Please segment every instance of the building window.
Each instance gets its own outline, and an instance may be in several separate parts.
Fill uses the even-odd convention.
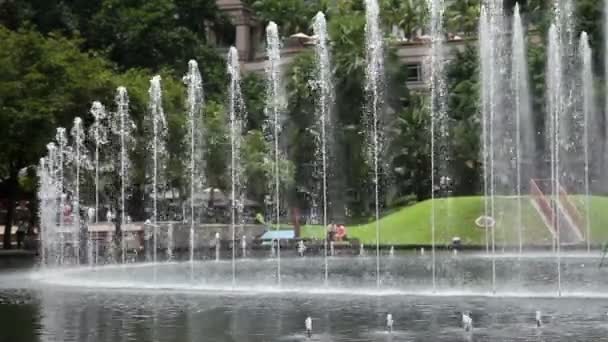
[[[406,64],[407,76],[407,82],[422,82],[422,67],[421,63],[409,63],[411,64]]]

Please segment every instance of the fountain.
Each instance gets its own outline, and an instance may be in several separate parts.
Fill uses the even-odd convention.
[[[121,240],[121,252],[122,262],[125,263],[126,259],[126,249],[125,245],[127,221],[126,207],[127,195],[127,188],[130,183],[130,168],[131,164],[129,155],[133,147],[133,140],[132,136],[135,126],[129,115],[129,101],[127,91],[125,87],[118,87],[115,99],[116,107],[116,111],[111,118],[110,127],[114,144],[119,146],[119,158],[113,160],[114,168],[118,170],[118,175],[120,187],[120,214]]]
[[[215,251],[215,260],[217,263],[220,259],[221,242],[220,233],[215,233],[214,243]]]
[[[267,135],[272,145],[272,156],[268,159],[272,160],[272,175],[270,176],[272,189],[269,191],[272,195],[271,200],[274,205],[274,224],[277,231],[280,230],[280,216],[281,204],[280,191],[281,187],[280,180],[280,171],[281,151],[279,145],[279,141],[281,132],[282,118],[281,118],[284,107],[282,103],[282,95],[280,92],[281,87],[280,52],[280,41],[278,33],[278,27],[274,22],[270,22],[266,28],[267,48],[267,54],[268,58],[266,66],[267,84],[266,114],[267,116]],[[280,238],[277,247],[277,283],[280,284],[281,278],[281,255]]]
[[[68,168],[72,158],[71,149],[68,145],[68,141],[65,128],[59,127],[61,128],[57,128],[56,139],[56,143],[57,149],[56,154],[57,160],[55,165],[57,169],[56,174],[56,183],[59,194],[59,206],[57,211],[59,217],[57,231],[59,235],[59,264],[64,264],[66,242],[65,240],[65,236],[67,232],[65,225],[66,216],[71,214],[71,210],[66,203],[66,188],[68,188],[66,180],[66,171]]]
[[[329,172],[328,143],[332,136],[331,115],[333,101],[330,54],[328,44],[328,35],[325,16],[321,11],[315,17],[313,23],[313,30],[318,38],[315,47],[317,66],[314,84],[318,95],[316,105],[316,125],[319,132],[316,136],[316,155],[321,157],[321,168],[320,172],[321,186],[320,186],[323,210],[323,217],[322,221],[323,227],[327,227],[328,223],[328,176]],[[328,280],[327,239],[327,234],[325,234],[324,280],[327,285]],[[333,248],[331,254],[333,257]]]
[[[237,219],[241,219],[244,207],[244,181],[242,173],[243,171],[241,164],[241,147],[246,118],[246,112],[242,96],[240,85],[240,68],[237,48],[231,47],[228,54],[227,63],[228,74],[230,75],[229,98],[229,106],[228,110],[229,114],[230,154],[230,166],[229,166],[231,185],[231,194],[230,198],[231,206],[231,220],[232,246],[235,246]],[[236,283],[236,249],[232,247],[232,281],[233,287]],[[219,259],[219,245],[215,256]]]
[[[517,198],[516,221],[518,228],[518,234],[519,254],[523,254],[523,245],[525,225],[524,225],[522,212],[523,208],[523,189],[522,178],[531,174],[529,168],[524,170],[523,160],[533,160],[536,149],[534,134],[534,123],[532,115],[530,96],[530,91],[527,61],[527,52],[525,39],[524,28],[521,18],[519,4],[515,4],[513,23],[511,70],[511,87],[513,95],[513,105],[515,113],[515,126],[516,154],[515,158],[516,166],[516,194]]]
[[[207,292],[222,305],[247,307],[249,300],[234,300],[234,295],[251,296],[256,310],[272,309],[273,325],[287,316],[274,297],[288,297],[301,305],[293,309],[305,323],[307,334],[312,334],[312,320],[308,314],[309,304],[327,315],[322,322],[332,322],[333,297],[360,296],[362,316],[372,317],[394,335],[392,314],[399,314],[400,323],[410,319],[397,310],[419,306],[417,296],[425,296],[443,314],[453,308],[437,297],[458,297],[459,301],[483,307],[484,314],[520,309],[518,302],[539,301],[546,312],[563,309],[554,297],[593,298],[604,304],[606,296],[600,259],[593,254],[564,251],[569,232],[562,186],[571,186],[571,178],[580,179],[585,193],[586,223],[586,250],[592,251],[590,206],[594,159],[602,153],[594,145],[604,136],[595,128],[603,124],[596,111],[591,51],[588,34],[582,32],[577,53],[573,55],[568,1],[564,0],[548,33],[546,85],[547,96],[546,131],[541,131],[533,115],[525,28],[517,5],[509,19],[501,5],[491,1],[482,5],[480,23],[480,139],[484,169],[484,214],[476,225],[485,230],[485,252],[439,246],[440,236],[449,234],[449,223],[444,223],[439,204],[431,209],[430,230],[431,244],[409,254],[400,246],[380,245],[383,229],[380,225],[385,144],[389,133],[383,99],[383,37],[380,27],[378,2],[365,1],[367,50],[365,128],[371,183],[374,189],[374,219],[368,233],[375,234],[375,256],[367,257],[364,243],[350,252],[327,238],[326,231],[332,204],[332,193],[328,191],[335,129],[332,125],[333,90],[327,24],[321,12],[314,19],[316,65],[310,83],[314,91],[316,147],[316,193],[322,225],[316,241],[300,240],[281,251],[280,235],[258,242],[244,222],[245,184],[242,144],[246,126],[246,113],[240,86],[241,77],[237,49],[231,48],[226,62],[230,81],[225,115],[230,152],[226,189],[226,222],[209,226],[198,216],[195,199],[205,185],[202,118],[203,104],[202,82],[197,63],[191,60],[184,80],[187,95],[184,145],[186,150],[182,203],[183,220],[165,221],[161,201],[167,192],[165,179],[166,129],[159,76],[151,80],[147,138],[150,143],[148,173],[151,186],[144,190],[154,204],[144,232],[152,229],[153,247],[146,246],[146,253],[154,253],[145,263],[126,264],[127,214],[132,167],[129,156],[134,144],[134,126],[130,118],[126,88],[118,88],[115,113],[107,115],[98,101],[91,108],[93,123],[89,130],[90,144],[84,143],[84,123],[77,119],[69,137],[61,127],[38,168],[39,184],[42,265],[78,264],[81,255],[79,207],[87,207],[87,155],[94,155],[91,171],[95,171],[95,214],[89,215],[96,224],[107,195],[102,188],[110,170],[117,173],[116,181],[120,186],[120,201],[112,208],[122,232],[122,265],[49,267],[29,276],[44,287],[99,289],[103,297],[112,289],[169,292]],[[447,107],[444,0],[429,0],[431,40],[429,46],[432,172],[431,187],[432,199],[445,195],[453,176],[448,173],[450,129]],[[280,174],[286,151],[282,151],[284,117],[279,36],[277,26],[271,22],[267,29],[268,39],[266,129],[271,164],[269,197],[272,204],[271,230],[280,230],[282,204],[288,201]],[[546,177],[551,190],[543,189],[548,207],[554,214],[546,224],[555,239],[553,252],[533,252],[527,243],[531,235],[525,215],[527,202],[541,195],[527,196],[527,181]],[[105,256],[102,251],[87,245],[89,263]],[[471,331],[474,318],[467,311],[461,316],[464,329]],[[509,247],[504,227],[512,216],[513,245]],[[204,258],[194,254],[197,239],[205,237]],[[493,297],[512,297],[516,309],[507,308]],[[582,154],[583,163],[573,163],[574,151]],[[167,254],[167,263],[157,259],[157,250]],[[242,258],[237,258],[239,246],[235,234],[243,234],[240,243]],[[379,302],[386,317],[380,316],[377,307],[368,302]],[[276,277],[268,277],[269,268],[276,269]],[[208,235],[197,233],[199,223]],[[191,313],[208,317],[205,310]],[[541,325],[540,310],[536,315],[537,325]],[[581,305],[596,307],[595,300]],[[359,320],[344,314],[344,320]],[[262,294],[260,302],[252,294]],[[510,210],[504,202],[513,201]],[[548,139],[541,145],[540,136]],[[165,318],[157,311],[154,317]],[[503,254],[495,250],[502,245]]]
[[[579,51],[581,62],[581,75],[583,98],[583,106],[582,110],[583,120],[583,135],[582,139],[584,158],[584,182],[585,204],[585,221],[587,250],[589,254],[591,250],[591,219],[590,196],[590,163],[592,155],[599,158],[598,152],[593,153],[592,148],[595,144],[594,142],[601,140],[597,128],[600,124],[596,121],[595,114],[595,100],[594,81],[592,59],[592,51],[589,45],[589,38],[586,32],[582,32],[580,38]]]
[[[167,233],[167,249],[166,253],[167,255],[167,261],[172,261],[173,259],[173,244],[174,240],[173,235],[173,224],[169,222]]]
[[[203,141],[204,129],[202,126],[202,113],[204,106],[204,99],[202,81],[197,62],[191,59],[188,64],[188,73],[184,78],[184,82],[187,87],[187,98],[186,107],[188,115],[185,140],[186,146],[189,146],[188,153],[188,157],[185,165],[190,174],[190,191],[189,195],[190,199],[190,228],[189,245],[190,253],[189,258],[191,266],[191,273],[193,273],[195,241],[195,197],[202,189],[205,182],[204,178],[205,174],[204,151]],[[184,215],[184,220],[186,219],[186,215]]]
[[[560,119],[564,110],[562,99],[563,92],[562,85],[562,79],[563,67],[560,52],[560,44],[558,28],[553,23],[549,30],[548,46],[547,53],[548,57],[547,68],[547,95],[548,99],[547,124],[549,128],[549,144],[551,155],[551,193],[553,198],[559,195],[559,187],[560,173],[559,162],[561,145],[560,134]],[[555,230],[555,240],[558,278],[557,281],[558,293],[561,293],[561,272],[560,249],[561,245],[560,236],[560,220],[553,217],[553,223]],[[556,199],[552,203],[552,209],[554,213],[558,211],[558,205]]]
[[[159,227],[158,223],[159,219],[158,203],[160,198],[160,194],[164,195],[165,187],[164,181],[165,161],[166,148],[165,143],[167,132],[167,126],[162,104],[161,77],[157,75],[152,78],[150,82],[149,95],[149,117],[152,135],[151,139],[152,165],[151,175],[152,181],[152,203],[153,207],[151,224],[153,225],[153,261],[157,263],[157,258]]]
[[[386,317],[386,328],[389,333],[391,333],[393,332],[393,328],[394,322],[392,314],[388,313]]]
[[[242,236],[241,241],[241,243],[242,257],[245,258],[247,257],[247,241],[246,236]]]
[[[72,218],[73,222],[72,233],[72,241],[74,248],[74,255],[76,263],[80,263],[80,231],[82,223],[80,213],[80,195],[81,171],[88,166],[87,152],[84,145],[85,139],[85,132],[83,126],[82,120],[79,116],[74,119],[74,124],[70,134],[72,137],[73,143],[72,152],[73,150],[74,184],[72,206]]]
[[[436,207],[435,200],[437,171],[436,166],[436,160],[439,160],[443,167],[439,167],[439,177],[444,180],[445,164],[447,157],[445,148],[445,138],[447,138],[447,107],[445,92],[445,79],[443,67],[444,63],[443,52],[443,17],[444,5],[443,0],[428,0],[431,16],[431,48],[430,61],[431,75],[430,80],[431,96],[430,100],[431,122],[431,194],[432,205],[431,212],[431,244],[432,264],[431,273],[433,290],[436,288],[436,258],[435,251],[436,229]]]
[[[367,101],[367,106],[364,111],[365,115],[364,121],[367,125],[366,130],[366,135],[368,150],[367,159],[372,171],[372,182],[374,186],[375,219],[376,241],[376,279],[377,287],[380,287],[381,282],[380,275],[380,186],[381,158],[380,154],[382,149],[383,137],[382,125],[384,121],[382,117],[383,104],[382,81],[384,77],[384,59],[383,34],[380,28],[379,17],[379,6],[376,0],[365,0],[366,16],[366,24],[365,28],[366,46],[366,81],[365,90],[368,97]]]

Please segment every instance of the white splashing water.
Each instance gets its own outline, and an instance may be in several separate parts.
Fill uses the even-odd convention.
[[[187,87],[187,96],[186,107],[188,114],[185,141],[186,146],[189,146],[185,165],[190,175],[190,231],[189,256],[191,268],[191,276],[193,276],[194,260],[195,238],[195,196],[201,192],[206,182],[205,178],[204,139],[203,141],[204,133],[203,119],[202,115],[204,106],[204,96],[202,82],[202,78],[196,61],[192,60],[188,62],[188,73],[184,78],[184,82]]]
[[[230,164],[229,168],[231,183],[231,220],[232,242],[234,247],[236,239],[236,233],[237,219],[241,220],[244,207],[244,184],[243,169],[241,163],[241,148],[243,136],[243,132],[246,119],[246,113],[240,85],[240,66],[238,58],[238,52],[236,48],[231,47],[228,54],[228,58],[227,69],[230,76],[229,97],[229,130],[231,151]],[[232,248],[232,284],[236,285],[236,248]]]
[[[74,248],[75,260],[77,264],[80,262],[80,229],[81,225],[80,206],[80,200],[81,190],[80,186],[82,179],[82,171],[89,166],[89,162],[85,142],[86,136],[81,117],[75,117],[70,134],[72,138],[73,164],[74,179],[72,205],[72,243]]]
[[[366,79],[365,88],[368,98],[364,121],[367,125],[366,130],[366,134],[368,150],[368,165],[371,165],[375,197],[376,253],[376,277],[377,287],[381,285],[380,272],[380,159],[383,137],[381,112],[383,108],[383,90],[382,92],[384,73],[384,39],[383,34],[380,28],[379,13],[379,6],[377,0],[365,0],[366,16],[365,36],[366,40]]]
[[[548,40],[546,84],[547,92],[547,121],[549,144],[551,155],[552,204],[554,213],[558,213],[557,202],[557,196],[559,196],[560,182],[559,161],[561,144],[559,139],[560,133],[560,119],[564,110],[562,99],[563,92],[562,85],[562,80],[563,70],[558,29],[556,25],[552,24],[549,30]],[[558,293],[561,293],[560,229],[560,220],[556,219],[554,214],[554,225],[556,233],[556,245],[557,257],[558,277],[557,281]]]
[[[447,177],[445,164],[448,158],[445,146],[445,139],[447,139],[447,103],[444,67],[443,66],[445,62],[443,53],[444,45],[443,19],[444,5],[443,0],[427,0],[431,15],[430,29],[432,42],[431,46],[430,65],[430,70],[431,76],[430,81],[431,97],[430,101],[431,121],[431,190],[432,202],[431,214],[432,274],[432,282],[433,292],[436,288],[436,262],[435,247],[436,223],[436,216],[435,191],[437,178],[444,179]],[[437,168],[437,162],[444,167]]]
[[[131,163],[129,154],[134,148],[134,141],[132,134],[136,127],[129,114],[129,99],[126,87],[118,87],[115,98],[116,111],[111,119],[111,129],[114,139],[119,145],[119,151],[118,160],[114,164],[118,166],[118,173],[120,185],[120,213],[122,262],[126,263],[126,231],[127,219],[126,202],[129,195],[127,190],[131,182],[131,175],[130,170]]]
[[[582,139],[584,158],[584,183],[586,219],[585,220],[587,251],[590,252],[591,248],[591,240],[590,189],[590,159],[592,155],[598,155],[592,152],[593,145],[600,140],[597,128],[599,125],[596,119],[595,97],[594,80],[592,58],[592,50],[589,44],[589,38],[587,32],[582,32],[580,37],[579,48],[579,57],[581,61],[581,76],[583,99],[582,116],[583,114],[583,139]]]
[[[523,204],[522,191],[523,186],[522,179],[531,175],[530,170],[524,170],[523,165],[524,160],[530,161],[534,159],[534,155],[536,150],[534,123],[531,107],[529,77],[527,61],[527,54],[524,28],[521,17],[519,4],[516,4],[514,11],[513,24],[511,70],[512,74],[511,83],[513,98],[513,104],[515,113],[516,165],[517,219],[518,231],[519,253],[523,253],[524,225],[522,211]]]
[[[320,187],[322,200],[323,212],[322,226],[327,228],[328,222],[328,176],[330,172],[328,154],[329,156],[328,146],[333,135],[332,122],[332,109],[334,101],[333,90],[333,85],[331,73],[331,61],[329,47],[329,41],[325,15],[320,11],[315,17],[313,23],[313,30],[317,38],[317,42],[315,46],[316,60],[316,71],[314,84],[316,89],[316,95],[315,125],[318,129],[316,144],[316,156],[321,156],[321,171],[320,178],[322,183]],[[324,279],[326,285],[328,281],[328,265],[327,234],[325,234],[324,249]]]
[[[266,63],[267,87],[266,107],[267,123],[268,128],[267,135],[272,144],[272,167],[271,184],[272,202],[274,206],[273,220],[277,231],[280,230],[280,220],[281,200],[280,191],[281,187],[280,178],[280,174],[281,152],[279,143],[282,123],[282,113],[284,109],[282,102],[283,97],[281,90],[281,73],[280,40],[277,25],[271,21],[266,28],[267,46],[267,53],[268,59]],[[281,278],[280,264],[281,262],[281,250],[279,241],[277,248],[277,283],[280,284]]]
[[[158,208],[159,192],[164,194],[165,188],[164,178],[166,149],[165,145],[166,141],[167,129],[162,103],[161,77],[157,75],[153,77],[150,82],[149,95],[149,113],[152,126],[152,135],[151,144],[153,168],[152,173],[153,187],[152,191],[153,211],[152,223],[154,232],[153,235],[153,261],[157,263],[158,235]]]

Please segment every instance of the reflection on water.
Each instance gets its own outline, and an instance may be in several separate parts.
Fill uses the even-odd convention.
[[[487,296],[489,259],[483,256],[441,257],[438,272],[443,296],[429,295],[428,261],[409,254],[382,261],[383,290],[375,290],[373,258],[331,258],[330,291],[323,287],[322,258],[285,259],[283,266],[284,289],[273,288],[273,260],[247,260],[238,263],[238,293],[222,285],[230,278],[229,263],[208,262],[195,264],[196,277],[191,278],[189,265],[176,263],[157,265],[142,265],[8,273],[0,274],[0,342],[77,341],[98,342],[148,341],[152,342],[227,341],[305,341],[304,320],[310,315],[313,319],[314,341],[608,341],[608,298],[603,284],[606,270],[597,268],[598,259],[585,255],[569,255],[562,264],[565,287],[573,293],[593,293],[595,298],[553,298],[556,267],[552,258],[539,255],[521,260],[503,256],[497,261],[500,290],[516,295],[525,288],[530,298]],[[462,311],[471,311],[475,329],[468,335],[461,327]],[[386,313],[391,313],[395,321],[393,335],[384,330]],[[543,313],[544,327],[535,327],[535,313],[538,309]],[[405,295],[420,292],[428,296]],[[483,297],[466,290],[477,290]],[[152,276],[157,273],[156,284]]]
[[[0,314],[3,325],[1,341],[121,341],[176,341],[306,341],[303,329],[305,317],[313,316],[314,341],[601,341],[608,333],[608,321],[605,313],[608,304],[606,300],[558,299],[539,300],[412,297],[384,297],[320,296],[309,298],[302,296],[222,296],[154,292],[141,294],[135,291],[99,292],[55,289],[22,291],[3,290]],[[464,333],[460,326],[460,314],[461,310],[471,310],[476,327],[471,334]],[[383,330],[385,315],[390,311],[395,319],[395,332],[391,335]],[[537,309],[542,309],[546,323],[542,329],[535,328],[534,313]]]

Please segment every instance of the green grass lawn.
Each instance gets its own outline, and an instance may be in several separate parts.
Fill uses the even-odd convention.
[[[464,244],[473,245],[485,245],[485,234],[484,229],[477,227],[473,221],[484,214],[484,202],[482,197],[456,197],[448,199],[438,199],[434,200],[436,220],[435,238],[438,245],[448,245],[454,236],[459,236]],[[428,200],[398,210],[381,218],[379,222],[380,228],[380,243],[389,245],[422,244],[431,244],[431,217],[433,202]],[[516,197],[498,197],[494,202],[497,223],[495,229],[496,244],[518,245],[519,240],[518,208],[519,202]],[[523,229],[522,233],[524,244],[550,244],[552,237],[526,195],[521,200]],[[590,197],[591,240],[598,244],[608,240],[608,197]],[[358,239],[365,244],[376,244],[376,221],[365,224],[347,227],[349,237]],[[307,226],[303,228],[303,237],[323,239],[324,231],[322,226]],[[571,196],[572,201],[581,209],[581,214],[585,216],[585,196]],[[584,235],[586,229],[582,227]]]

